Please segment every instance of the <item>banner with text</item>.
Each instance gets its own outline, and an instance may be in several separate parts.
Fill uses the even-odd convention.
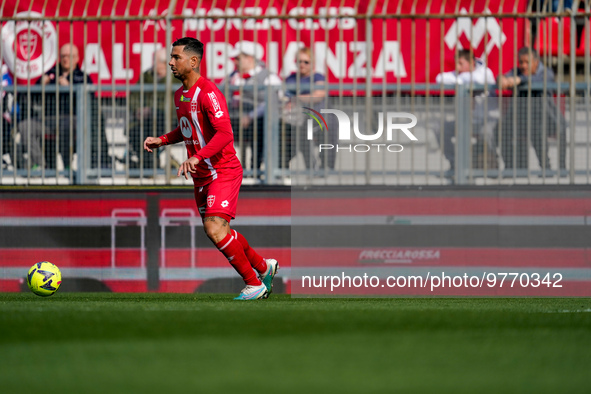
[[[255,41],[257,54],[270,70],[284,77],[295,71],[297,50],[302,46],[312,47],[316,71],[326,74],[328,82],[364,82],[369,70],[373,82],[434,82],[438,72],[455,70],[455,53],[457,49],[472,49],[475,55],[484,60],[496,75],[512,68],[515,63],[514,54],[524,41],[524,19],[487,17],[486,14],[524,12],[528,1],[508,2],[497,0],[475,3],[469,0],[441,1],[421,2],[414,8],[412,2],[378,0],[371,22],[354,17],[368,12],[367,5],[349,0],[311,5],[292,0],[279,4],[272,1],[178,2],[174,10],[169,10],[168,2],[149,0],[142,2],[89,2],[83,1],[63,2],[58,10],[55,3],[35,0],[31,3],[7,0],[1,10],[3,18],[20,17],[19,21],[10,21],[2,23],[2,58],[19,83],[36,80],[59,60],[59,47],[72,41],[80,51],[79,65],[90,75],[94,83],[136,83],[141,73],[152,68],[155,51],[166,45],[167,17],[170,12],[172,41],[183,36],[197,37],[205,43],[205,53],[201,72],[217,83],[234,70],[234,63],[228,56],[240,40]],[[113,18],[130,17],[136,18],[128,21]],[[411,14],[424,15],[420,18],[409,18]],[[478,17],[461,17],[469,12]],[[373,47],[367,48],[368,34]],[[42,16],[49,19],[34,20]],[[239,17],[252,16],[249,20]],[[71,22],[63,17],[76,19]],[[455,19],[449,15],[461,15]]]

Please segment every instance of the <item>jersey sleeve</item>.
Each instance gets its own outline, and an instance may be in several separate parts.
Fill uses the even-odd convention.
[[[213,129],[213,136],[204,148],[200,149],[195,156],[201,160],[209,158],[221,152],[228,144],[232,143],[234,138],[227,106],[225,99],[221,93],[213,89],[206,93],[202,103],[202,109],[209,121]]]
[[[164,146],[165,145],[174,144],[183,141],[183,136],[179,125],[175,129],[168,133],[159,137],[162,141]]]

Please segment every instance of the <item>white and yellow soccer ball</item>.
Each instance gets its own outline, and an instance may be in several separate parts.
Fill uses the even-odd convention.
[[[44,297],[53,295],[59,288],[62,282],[60,269],[57,266],[47,261],[43,261],[35,264],[30,269],[27,276],[27,283],[29,288],[34,294]]]

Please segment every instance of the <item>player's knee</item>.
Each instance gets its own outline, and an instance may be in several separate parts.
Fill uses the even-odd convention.
[[[217,242],[221,241],[225,237],[227,233],[226,228],[223,224],[221,218],[208,217],[203,221],[204,226],[204,230],[207,235],[212,241]]]
[[[214,223],[215,222],[206,222],[208,221],[204,222],[204,230],[208,237],[211,238],[216,235],[219,231],[219,226]]]

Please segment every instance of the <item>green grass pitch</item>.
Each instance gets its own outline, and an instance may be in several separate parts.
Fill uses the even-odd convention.
[[[274,295],[268,300],[253,302],[232,301],[233,295],[62,293],[45,299],[26,293],[0,293],[0,392],[7,393],[337,393],[544,393],[591,392],[591,299],[474,299],[397,298],[392,299],[294,299],[286,295]]]

